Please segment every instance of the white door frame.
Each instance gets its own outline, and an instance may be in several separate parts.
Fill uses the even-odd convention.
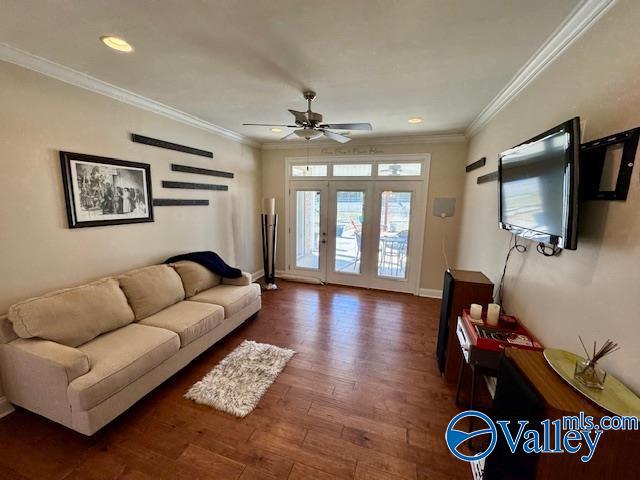
[[[413,266],[417,266],[417,274],[412,285],[408,285],[406,290],[418,295],[420,290],[420,284],[424,243],[424,232],[426,219],[431,155],[427,152],[417,154],[392,154],[358,155],[343,156],[331,155],[304,157],[285,157],[283,174],[285,178],[283,196],[285,200],[285,245],[286,263],[284,272],[277,272],[288,274],[294,273],[291,262],[295,241],[292,241],[292,231],[290,222],[291,182],[318,182],[323,180],[327,182],[336,181],[359,181],[378,182],[382,181],[405,182],[422,182],[423,187],[419,191],[415,201],[415,222],[411,227],[415,236],[413,241],[420,246],[416,255],[411,262]],[[384,163],[414,163],[421,162],[423,166],[420,176],[386,177],[377,175],[377,164]],[[373,171],[371,177],[334,177],[332,166],[337,163],[342,164],[369,163],[373,164]],[[312,165],[315,164],[324,164],[328,166],[326,176],[306,177],[292,177],[291,173],[293,165]]]
[[[376,261],[371,267],[375,270],[370,272],[371,288],[398,291],[417,294],[416,284],[419,290],[421,272],[425,216],[426,212],[417,207],[426,204],[426,193],[422,188],[422,183],[418,181],[390,181],[386,182],[376,182],[373,191],[374,204],[371,206],[374,212],[381,213],[381,197],[383,191],[390,190],[401,192],[407,191],[412,193],[411,209],[409,221],[409,243],[407,247],[407,259],[405,270],[406,274],[404,279],[377,276],[378,252],[380,236],[379,221],[375,224],[376,228],[370,240],[372,245],[376,250]],[[416,257],[420,262],[413,262]]]
[[[371,253],[371,238],[374,233],[375,225],[373,214],[374,208],[374,182],[350,180],[345,181],[337,180],[329,181],[328,209],[328,240],[326,254],[326,278],[328,283],[339,284],[360,287],[368,287],[369,280],[366,262],[362,262]],[[336,231],[337,203],[334,199],[338,191],[362,191],[364,195],[364,205],[363,216],[365,220],[361,234],[360,253],[360,273],[335,272],[336,246]]]
[[[296,276],[312,278],[323,280],[326,278],[327,258],[327,213],[324,209],[328,208],[328,184],[326,180],[316,180],[315,181],[297,182],[290,182],[290,193],[287,205],[291,202],[295,201],[294,197],[297,191],[319,191],[321,196],[320,206],[319,243],[318,248],[319,260],[318,269],[299,267],[297,266],[296,257],[297,253],[295,240],[291,241],[292,247],[287,249],[287,261],[288,271]],[[297,234],[297,221],[295,209],[288,207],[286,228],[288,229],[288,237],[295,239]]]

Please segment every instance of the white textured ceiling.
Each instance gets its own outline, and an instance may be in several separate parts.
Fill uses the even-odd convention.
[[[313,3],[293,0],[164,1],[156,0],[3,0],[0,18],[0,41],[173,107],[259,141],[275,140],[280,137],[263,127],[242,127],[242,122],[291,123],[287,108],[305,110],[301,90],[312,89],[319,93],[313,107],[331,122],[372,122],[375,132],[356,135],[400,135],[463,131],[573,9],[579,0],[325,0]],[[105,34],[120,34],[136,47],[133,54],[116,53],[102,45],[97,38]],[[422,124],[408,125],[407,118],[420,115],[425,120]]]

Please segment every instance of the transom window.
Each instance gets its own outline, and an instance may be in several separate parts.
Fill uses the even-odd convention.
[[[364,176],[368,177],[372,175],[372,164],[361,164],[354,163],[350,164],[333,164],[333,176]]]
[[[397,159],[393,156],[384,156],[380,158],[367,157],[365,162],[357,158],[342,157],[336,158],[318,157],[307,160],[293,159],[288,159],[289,177],[302,178],[324,178],[359,179],[363,180],[372,179],[422,179],[425,174],[424,162],[428,157],[423,160],[422,156],[412,155],[406,155],[403,160],[400,154]]]
[[[326,164],[308,164],[306,165],[292,165],[291,176],[296,177],[327,177],[328,167]]]
[[[420,176],[422,171],[422,163],[381,163],[377,165],[378,169],[378,176]]]

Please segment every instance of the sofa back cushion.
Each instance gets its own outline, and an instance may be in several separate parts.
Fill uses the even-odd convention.
[[[203,266],[197,263],[190,261],[181,261],[171,264],[180,276],[184,287],[186,298],[189,298],[199,293],[215,286],[219,285],[221,281],[221,277]]]
[[[88,284],[53,292],[17,303],[10,307],[9,318],[17,335],[22,338],[38,337],[73,347],[83,344],[103,333],[125,326],[134,320],[134,314],[116,279],[107,278]]]
[[[167,265],[153,265],[128,272],[118,277],[119,282],[134,313],[137,321],[141,320],[170,306],[184,299],[185,293],[181,279],[174,269]]]

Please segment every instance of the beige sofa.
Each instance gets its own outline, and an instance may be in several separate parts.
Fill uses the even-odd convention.
[[[245,273],[238,279],[222,279],[197,263],[183,261],[169,265],[154,265],[80,286],[54,292],[14,304],[0,324],[0,370],[5,393],[9,401],[87,435],[91,435],[123,412],[142,397],[261,309],[261,294],[259,285],[250,283],[250,276]]]

